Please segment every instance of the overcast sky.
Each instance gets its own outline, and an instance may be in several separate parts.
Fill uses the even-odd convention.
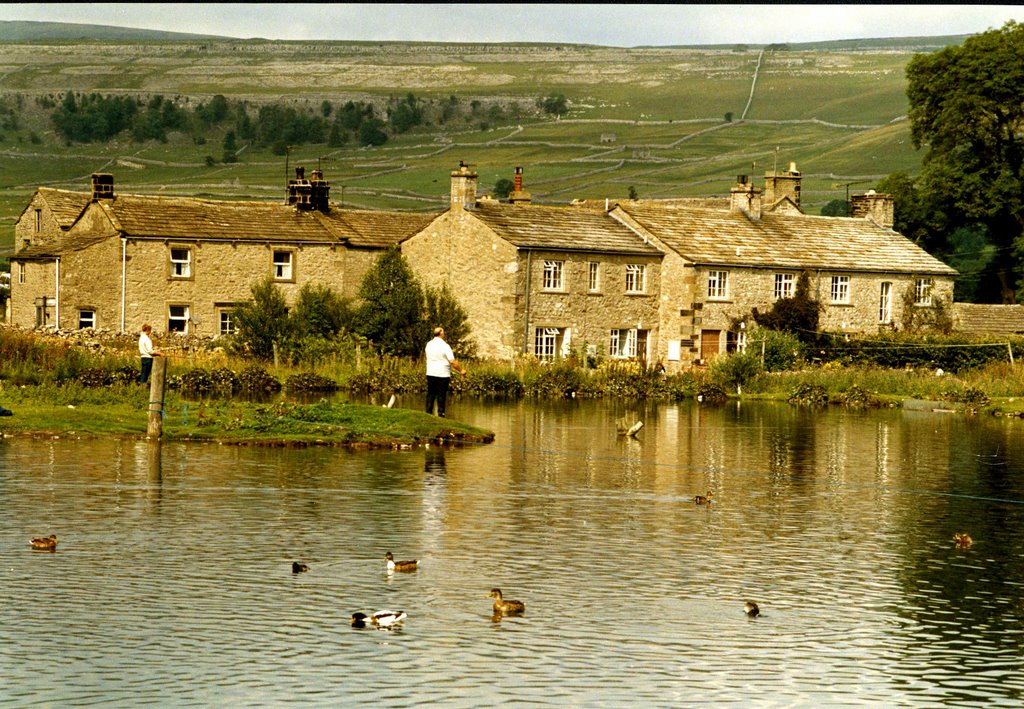
[[[587,43],[611,46],[694,44],[802,42],[839,39],[973,34],[1000,27],[1008,20],[1024,21],[1024,5],[937,5],[631,4],[301,4],[282,2],[270,4],[232,3],[185,4],[181,3],[30,3],[0,4],[0,20],[29,20],[111,25],[244,38],[351,40],[394,40],[463,42],[536,42]]]

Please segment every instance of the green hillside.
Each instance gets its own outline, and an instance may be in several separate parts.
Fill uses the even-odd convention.
[[[332,184],[332,198],[349,206],[408,209],[442,209],[448,194],[448,173],[461,159],[477,167],[485,191],[520,165],[535,202],[565,203],[574,198],[623,198],[632,186],[641,197],[725,195],[736,174],[759,174],[794,160],[804,175],[804,207],[812,213],[832,199],[845,197],[845,182],[864,189],[895,170],[917,172],[923,154],[910,146],[904,68],[914,52],[935,50],[963,38],[894,39],[765,48],[747,46],[622,48],[544,44],[466,44],[346,42],[283,42],[213,39],[163,40],[99,38],[0,40],[0,257],[11,249],[14,223],[36,186],[86,190],[92,171],[113,172],[117,191],[279,200],[284,194],[287,167],[321,165]],[[275,101],[315,116],[325,100],[338,107],[346,101],[367,102],[385,116],[389,98],[411,95],[436,115],[447,104],[459,106],[460,119],[422,125],[377,146],[309,144],[293,147],[288,155],[241,142],[236,164],[218,161],[227,126],[214,126],[205,134],[173,130],[162,140],[135,141],[127,132],[106,143],[67,142],[55,129],[52,113],[66,92],[165,98],[187,112],[218,94],[247,103],[250,114]],[[564,94],[570,110],[558,120],[538,109],[538,98]]]

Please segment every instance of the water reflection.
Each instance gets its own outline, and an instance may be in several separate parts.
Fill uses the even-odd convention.
[[[460,417],[498,432],[493,445],[363,453],[115,441],[0,441],[0,577],[5,599],[0,606],[0,705],[161,704],[275,704],[283,696],[304,703],[405,706],[430,702],[480,706],[506,702],[593,705],[716,703],[747,706],[896,705],[1010,705],[1024,694],[1024,454],[1021,421],[910,412],[815,412],[777,405],[647,406],[580,401],[491,405],[459,401]],[[404,610],[409,616],[395,632],[357,632],[348,625],[353,611]],[[528,614],[495,620],[487,590],[497,587],[528,603]],[[420,558],[416,573],[387,575],[383,555]],[[33,554],[27,540],[54,532],[61,538],[56,553]],[[60,657],[63,677],[37,672],[23,658]],[[624,418],[645,422],[636,439],[619,436],[615,423]],[[970,532],[972,547],[957,550],[952,534]],[[743,603],[754,599],[761,616],[748,618]],[[693,496],[710,492],[712,505],[694,505]],[[292,574],[293,560],[308,563],[309,572]]]

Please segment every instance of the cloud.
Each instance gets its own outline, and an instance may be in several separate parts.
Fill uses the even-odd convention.
[[[60,4],[0,4],[0,15],[9,20],[31,20],[113,25],[244,38],[385,41],[587,43],[614,46],[796,42],[862,38],[972,34],[1002,26],[1008,20],[1024,21],[1024,7],[1016,5],[897,5],[665,4],[276,4],[215,3],[201,4],[160,3]]]

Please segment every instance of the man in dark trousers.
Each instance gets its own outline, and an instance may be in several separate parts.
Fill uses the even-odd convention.
[[[444,339],[444,331],[442,327],[436,327],[433,332],[434,338],[425,346],[427,385],[426,408],[427,413],[434,414],[435,401],[437,405],[437,416],[445,417],[447,395],[449,388],[452,368],[464,375],[466,371],[457,361],[451,348]]]

